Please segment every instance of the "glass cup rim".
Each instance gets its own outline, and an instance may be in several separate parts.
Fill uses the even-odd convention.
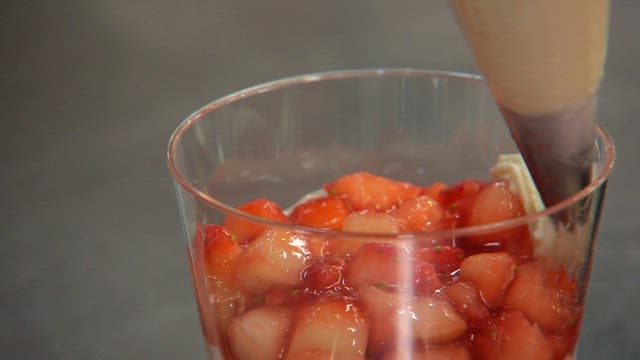
[[[244,212],[217,199],[199,190],[182,175],[176,163],[176,156],[177,147],[183,135],[207,114],[248,97],[276,90],[295,87],[307,84],[333,80],[365,78],[382,78],[405,77],[441,79],[449,79],[484,84],[484,78],[478,74],[441,70],[427,70],[407,68],[377,68],[371,69],[344,70],[310,73],[283,78],[248,87],[212,101],[192,113],[180,122],[170,137],[165,158],[169,169],[176,183],[198,200],[221,211],[227,215],[232,215],[270,227],[287,228],[297,232],[313,233],[324,236],[338,235],[353,238],[412,240],[410,239],[439,239],[482,234],[524,225],[555,214],[587,197],[604,184],[612,171],[615,160],[615,146],[609,133],[599,124],[596,129],[596,138],[601,139],[603,145],[601,150],[606,158],[603,167],[592,181],[578,192],[556,204],[541,211],[494,223],[449,229],[410,233],[379,234],[314,228],[273,221]]]

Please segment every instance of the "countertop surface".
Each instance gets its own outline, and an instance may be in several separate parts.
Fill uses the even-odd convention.
[[[55,2],[19,1],[4,5],[0,21],[0,108],[2,112],[0,227],[0,350],[6,359],[203,359],[204,353],[171,178],[165,164],[165,148],[170,133],[186,115],[209,101],[246,86],[294,74],[350,68],[407,67],[475,71],[473,59],[445,1],[325,1],[319,2],[275,1],[187,1],[63,0]],[[640,172],[640,122],[636,118],[640,111],[640,0],[614,0],[612,4],[609,53],[599,106],[600,122],[613,134],[619,156],[610,182],[597,246],[580,347],[580,359],[640,359],[640,325],[640,235],[638,215]]]

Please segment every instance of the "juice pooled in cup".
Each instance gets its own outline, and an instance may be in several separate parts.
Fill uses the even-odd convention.
[[[267,219],[269,223],[229,214],[223,223],[202,225],[194,238],[193,268],[205,274],[193,274],[205,279],[197,288],[204,331],[209,345],[229,359],[562,359],[573,356],[582,313],[583,298],[570,257],[559,260],[547,256],[559,236],[542,217],[535,223],[517,222],[510,226],[507,221],[522,217],[528,212],[541,210],[541,202],[521,161],[507,156],[493,170],[492,180],[465,179],[453,184],[442,183],[420,184],[399,181],[365,172],[351,173],[326,184],[324,188],[287,209],[266,198],[259,198],[242,205],[238,209],[255,217]]]

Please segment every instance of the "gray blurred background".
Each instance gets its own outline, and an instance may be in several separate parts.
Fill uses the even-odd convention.
[[[363,1],[203,0],[166,1],[91,0],[23,1],[4,3],[0,16],[0,90],[2,175],[0,179],[0,359],[198,359],[204,356],[173,189],[164,161],[165,145],[172,130],[186,115],[207,102],[242,87],[293,74],[348,68],[373,67],[409,67],[475,71],[473,60],[444,0]],[[638,217],[640,172],[638,138],[640,105],[640,0],[613,0],[609,55],[600,101],[600,119],[617,141],[618,161],[611,181],[598,243],[580,350],[580,359],[640,359],[640,286],[640,249]]]

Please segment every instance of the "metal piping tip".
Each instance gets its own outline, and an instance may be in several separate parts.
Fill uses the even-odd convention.
[[[555,113],[540,115],[526,115],[517,113],[501,106],[501,111],[516,143],[526,163],[544,202],[547,207],[554,205],[578,192],[590,183],[592,176],[592,168],[595,152],[595,97],[592,97],[573,107]],[[565,221],[570,214],[561,215]]]

